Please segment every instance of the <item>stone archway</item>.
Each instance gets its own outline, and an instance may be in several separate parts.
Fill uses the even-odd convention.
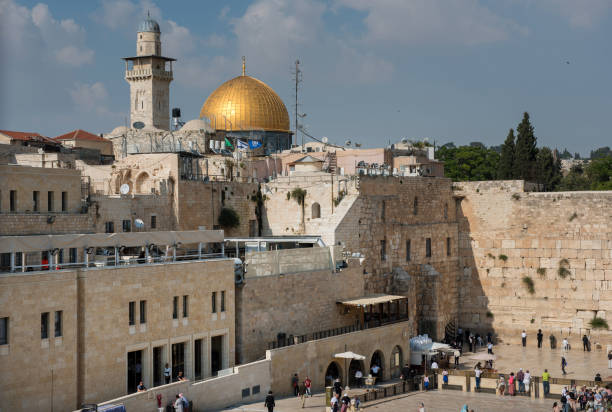
[[[367,376],[367,372],[365,368],[364,362],[360,360],[352,359],[349,365],[348,376],[348,382],[349,380],[348,387],[360,387],[363,383],[363,377]],[[355,376],[357,371],[361,371],[362,375],[362,379],[358,381]]]
[[[321,217],[321,211],[320,204],[316,202],[312,204],[311,209],[311,219],[316,219]]]
[[[400,346],[396,345],[393,349],[391,353],[390,366],[390,374],[391,378],[396,378],[400,376],[403,363],[403,352]]]
[[[150,177],[148,173],[143,171],[136,177],[134,187],[135,193],[140,194],[147,194],[151,193],[150,181]]]
[[[335,361],[332,361],[328,366],[325,373],[325,386],[333,386],[333,384],[336,379],[340,379],[340,382],[343,383],[343,375],[341,366]]]
[[[371,358],[370,365],[370,369],[369,373],[373,376],[377,378],[375,382],[381,382],[384,378],[384,371],[385,365],[383,352],[380,350],[376,350],[373,354]],[[375,368],[377,365],[377,371]]]

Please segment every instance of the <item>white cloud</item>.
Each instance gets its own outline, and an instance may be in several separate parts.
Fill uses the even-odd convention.
[[[457,0],[453,1],[443,0],[379,0],[375,2],[367,0],[338,0],[340,5],[367,13],[364,21],[367,31],[364,38],[368,43],[396,45],[438,44],[447,45],[475,45],[502,41],[514,35],[527,35],[527,29],[510,20],[497,15],[487,8],[480,4],[479,0]]]
[[[548,9],[556,12],[568,20],[570,27],[584,29],[589,29],[595,27],[609,12],[612,8],[612,2],[609,0],[541,0],[535,3]]]
[[[107,103],[109,95],[104,85],[100,82],[96,82],[91,84],[76,82],[69,91],[69,93],[74,104],[78,109],[87,112],[95,111],[101,114],[108,112]]]
[[[160,8],[151,0],[143,0],[136,2],[129,0],[103,0],[101,8],[97,9],[92,15],[93,20],[113,30],[121,30],[127,33],[133,33],[136,29],[138,25],[149,13],[152,19],[161,20],[162,16]]]
[[[56,57],[57,61],[65,65],[78,67],[79,66],[92,63],[94,59],[94,51],[86,49],[83,50],[73,46],[68,46],[61,49],[56,52]]]
[[[176,58],[186,56],[195,48],[197,41],[188,28],[181,26],[172,20],[168,20],[167,25],[167,29],[162,34],[162,46],[165,53]]]

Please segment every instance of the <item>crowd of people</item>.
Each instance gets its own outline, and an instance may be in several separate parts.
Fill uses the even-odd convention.
[[[595,386],[591,388],[584,386],[578,388],[575,384],[564,388],[559,401],[553,403],[553,412],[576,412],[580,411],[593,412],[603,412],[612,411],[612,390],[608,387]]]

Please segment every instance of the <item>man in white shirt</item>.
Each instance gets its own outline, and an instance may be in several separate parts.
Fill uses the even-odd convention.
[[[569,344],[569,343],[566,337],[564,339],[563,337],[562,346],[563,350],[568,350],[570,349]]]
[[[488,354],[493,354],[493,351],[492,350],[493,346],[491,342],[489,342],[487,346]]]
[[[418,412],[426,412],[425,407],[423,402],[422,401],[419,405]]]
[[[434,360],[431,365],[431,369],[433,370],[435,369],[436,371],[439,367],[436,361]]]
[[[357,370],[355,374],[355,379],[359,388],[360,387],[362,386],[362,381],[363,375],[361,371],[359,370]]]
[[[527,335],[525,330],[523,330],[521,334],[522,342],[522,346],[525,347],[526,347],[526,343]]]
[[[475,372],[476,390],[477,391],[481,390],[480,389],[480,385],[482,370],[477,366],[476,365]]]

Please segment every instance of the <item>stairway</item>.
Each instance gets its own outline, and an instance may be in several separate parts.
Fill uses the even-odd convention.
[[[323,166],[323,169],[332,174],[336,174],[337,168],[337,157],[335,152],[328,152]]]

